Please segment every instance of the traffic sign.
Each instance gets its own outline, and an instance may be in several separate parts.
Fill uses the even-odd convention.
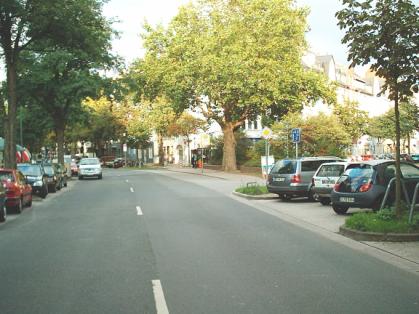
[[[267,139],[271,138],[272,134],[272,130],[270,128],[266,127],[262,130],[262,137],[266,139]]]
[[[301,140],[301,128],[293,128],[291,131],[292,142],[295,143],[299,143]]]

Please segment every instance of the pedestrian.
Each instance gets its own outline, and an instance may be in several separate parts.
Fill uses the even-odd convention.
[[[194,153],[191,158],[192,167],[195,168],[196,168],[196,157]]]

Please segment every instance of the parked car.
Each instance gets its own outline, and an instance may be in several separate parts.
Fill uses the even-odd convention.
[[[334,162],[332,163],[325,163],[320,166],[317,170],[312,179],[312,189],[314,193],[314,198],[319,201],[323,205],[329,205],[331,201],[330,198],[331,193],[335,184],[350,163],[348,162]]]
[[[6,190],[5,185],[1,184],[0,185],[0,222],[4,222],[6,220],[7,212],[5,205],[6,194]]]
[[[48,193],[48,187],[47,176],[42,165],[40,164],[18,164],[17,167],[23,174],[26,178],[28,183],[32,186],[32,194],[37,194],[44,199]]]
[[[113,160],[113,168],[119,168],[124,166],[125,164],[125,160],[122,158],[117,158]]]
[[[76,161],[71,161],[71,175],[74,176],[78,176],[78,163],[77,165]]]
[[[113,161],[115,160],[115,156],[102,156],[100,159],[102,167],[114,168],[113,167]]]
[[[338,214],[343,214],[347,212],[349,208],[353,207],[358,208],[370,208],[375,211],[379,209],[388,185],[391,179],[395,177],[396,168],[395,161],[385,160],[375,160],[350,164],[335,185],[331,195],[332,208]],[[401,171],[404,182],[410,198],[412,198],[416,184],[419,182],[419,167],[407,162],[401,162]],[[389,194],[388,204],[391,204],[395,198],[393,185],[392,193]]]
[[[413,161],[415,164],[419,164],[419,154],[414,154],[412,155],[411,156],[411,157]]]
[[[78,176],[79,180],[81,180],[86,177],[97,177],[98,179],[102,179],[102,170],[100,162],[98,158],[83,158],[80,160],[79,167],[79,172]]]
[[[312,178],[319,166],[326,162],[330,162],[341,161],[340,157],[326,156],[324,157],[305,157],[298,159],[283,159],[275,163],[268,176],[267,184],[267,188],[270,193],[278,194],[279,198],[285,200],[295,197],[309,197],[309,199],[313,199],[314,194],[312,188]]]
[[[57,174],[55,169],[52,164],[43,164],[44,170],[47,176],[48,190],[51,192],[55,193],[56,191],[61,189],[60,183],[60,179]]]
[[[67,187],[67,172],[65,167],[58,163],[54,163],[53,165],[57,178],[58,176],[59,181],[59,185],[60,189],[64,187]]]
[[[6,190],[6,195],[5,204],[7,211],[10,209],[15,209],[17,213],[21,213],[24,206],[32,206],[32,188],[30,184],[28,184],[26,179],[22,173],[18,170],[10,169],[0,169],[0,180],[2,183]]]

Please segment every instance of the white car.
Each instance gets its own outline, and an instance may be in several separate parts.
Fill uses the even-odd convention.
[[[81,180],[86,177],[97,177],[98,179],[102,179],[102,170],[100,162],[101,161],[97,158],[82,158],[79,163],[79,167],[78,176],[79,180]]]
[[[323,205],[329,205],[331,201],[330,196],[333,188],[337,181],[346,169],[350,162],[333,162],[331,163],[325,163],[320,166],[317,170],[315,174],[312,179],[312,189],[314,194],[314,198],[319,201]]]

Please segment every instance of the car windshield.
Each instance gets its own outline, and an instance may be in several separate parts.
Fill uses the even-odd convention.
[[[54,175],[54,170],[52,166],[44,166],[44,170],[47,175]]]
[[[282,174],[294,174],[296,170],[297,161],[287,160],[280,160],[282,161],[278,161],[274,166],[271,171],[271,173]]]
[[[99,160],[96,158],[85,158],[87,159],[83,159],[80,161],[80,165],[97,165],[99,164]]]
[[[24,175],[29,176],[41,176],[42,174],[41,170],[39,165],[33,165],[27,164],[29,165],[18,165],[18,168]]]
[[[317,175],[317,177],[340,177],[344,171],[345,167],[344,165],[323,165],[320,169]]]
[[[0,181],[9,181],[13,182],[14,180],[14,178],[11,172],[4,171],[0,171]]]

